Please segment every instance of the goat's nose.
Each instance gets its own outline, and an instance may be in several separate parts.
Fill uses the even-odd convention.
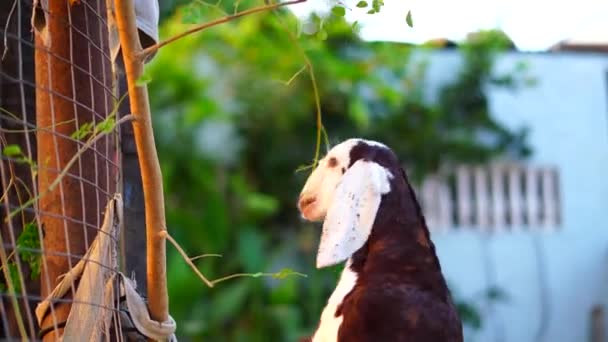
[[[299,196],[298,205],[299,209],[302,210],[307,206],[316,201],[316,198],[313,196],[308,196],[304,194],[302,194]]]

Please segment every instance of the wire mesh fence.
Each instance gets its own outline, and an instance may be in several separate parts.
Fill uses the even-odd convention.
[[[2,152],[0,167],[1,198],[0,274],[0,338],[55,339],[62,333],[71,311],[77,306],[87,306],[93,311],[118,323],[121,292],[113,291],[115,296],[88,303],[74,299],[85,276],[69,273],[85,260],[96,265],[102,275],[95,287],[103,288],[107,281],[119,282],[117,257],[110,255],[119,248],[118,221],[108,223],[111,229],[102,229],[108,214],[106,208],[121,185],[121,159],[119,143],[118,93],[116,89],[116,75],[109,42],[108,9],[104,0],[36,1],[10,0],[0,2],[0,36],[2,40],[0,71],[0,144]],[[107,250],[93,258],[91,244]],[[112,324],[111,335],[120,336],[118,324]],[[65,293],[58,295],[57,288],[64,286]]]

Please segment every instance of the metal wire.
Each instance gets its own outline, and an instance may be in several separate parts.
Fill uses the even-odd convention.
[[[91,128],[87,138],[78,139],[73,133],[102,123],[112,113],[119,97],[115,90],[108,36],[106,1],[102,0],[82,0],[73,4],[69,1],[49,5],[49,9],[37,8],[38,14],[44,15],[51,35],[54,29],[67,34],[54,36],[53,45],[62,40],[67,50],[45,45],[30,32],[30,21],[33,11],[32,2],[25,0],[7,0],[0,3],[0,151],[0,269],[0,339],[25,338],[36,341],[41,328],[34,315],[34,307],[50,293],[57,282],[56,276],[72,268],[76,261],[83,259],[91,241],[99,234],[106,205],[115,193],[120,176],[120,161],[117,140],[118,128],[95,142],[87,150],[87,139],[94,133]],[[111,314],[116,338],[122,341],[117,298],[113,307],[69,299],[76,292],[77,284],[71,283],[71,295],[53,301],[44,328],[53,327],[56,331],[66,318],[65,304],[77,303],[99,307]],[[38,260],[41,270],[39,277],[32,279],[32,260]],[[114,274],[117,270],[114,266],[100,264],[95,260],[87,260]],[[62,169],[77,153],[78,157],[69,170]],[[53,189],[47,188],[60,174],[62,178]],[[120,242],[110,235],[114,248],[118,248]],[[19,287],[15,294],[8,291],[11,284]],[[31,239],[37,235],[39,240],[33,247]],[[63,264],[62,269],[57,269],[57,263]]]

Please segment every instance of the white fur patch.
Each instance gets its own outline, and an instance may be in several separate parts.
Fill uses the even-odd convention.
[[[344,298],[355,286],[357,279],[357,274],[350,269],[351,262],[350,258],[346,264],[339,281],[335,289],[329,299],[322,313],[319,326],[312,339],[313,342],[333,342],[337,341],[338,333],[339,328],[343,320],[343,315],[336,317],[335,314],[338,306],[342,303]]]
[[[377,211],[380,205],[382,195],[390,192],[390,180],[393,175],[386,169],[373,161],[357,160],[346,172],[334,192],[333,197],[325,218],[317,256],[317,268],[330,266],[345,261],[365,243],[370,235]]]

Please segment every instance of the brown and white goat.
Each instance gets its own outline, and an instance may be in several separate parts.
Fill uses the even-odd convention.
[[[381,143],[359,139],[349,139],[331,149],[309,177],[301,193],[298,206],[303,217],[311,221],[324,221],[316,262],[318,269],[347,261],[342,274],[322,313],[318,328],[309,341],[316,342],[395,342],[404,341],[437,342],[461,342],[463,338],[461,321],[454,306],[421,210],[412,188],[393,151]]]

